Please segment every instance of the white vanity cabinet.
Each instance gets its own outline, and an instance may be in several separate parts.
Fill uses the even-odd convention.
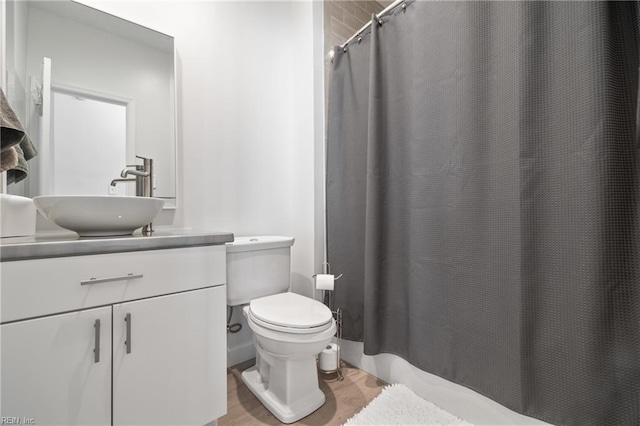
[[[224,287],[216,287],[115,305],[113,309],[114,327],[113,382],[113,425],[203,425],[226,413],[226,325],[225,321],[226,295]]]
[[[81,425],[110,425],[111,414],[111,308],[105,307],[0,325],[1,341],[1,403],[2,417],[17,417],[22,420],[22,424],[28,424],[31,418],[36,424]]]
[[[203,425],[215,420],[226,413],[226,253],[224,244],[208,246],[2,262],[1,266],[1,387],[0,416],[32,420],[37,424],[86,425]]]

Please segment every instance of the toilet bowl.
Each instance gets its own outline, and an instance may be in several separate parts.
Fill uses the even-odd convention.
[[[316,357],[330,342],[336,331],[336,324],[330,309],[320,302],[288,291],[290,276],[290,247],[293,243],[293,237],[239,237],[232,243],[227,243],[227,305],[232,306],[249,304],[243,307],[243,313],[251,330],[256,354],[256,364],[242,373],[242,380],[268,410],[283,423],[292,423],[312,413],[325,403],[325,394],[319,389]]]
[[[256,364],[242,374],[243,381],[262,403],[283,423],[292,423],[310,414],[324,404],[326,395],[319,389],[315,355],[322,351],[331,340],[336,331],[336,325],[330,310],[324,305],[312,299],[292,293],[283,293],[254,300],[247,306],[243,308],[243,312],[252,331],[256,354]]]

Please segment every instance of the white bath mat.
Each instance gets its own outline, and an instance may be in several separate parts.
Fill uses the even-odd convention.
[[[393,384],[384,388],[380,394],[358,413],[346,422],[344,426],[351,425],[449,425],[472,426],[471,424],[461,419],[418,396],[406,386],[399,384]]]

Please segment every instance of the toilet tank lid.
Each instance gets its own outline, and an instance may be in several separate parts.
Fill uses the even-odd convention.
[[[226,244],[226,249],[227,253],[234,252],[240,252],[270,249],[291,247],[295,240],[293,237],[277,236],[246,236],[244,237],[235,237],[234,241]]]

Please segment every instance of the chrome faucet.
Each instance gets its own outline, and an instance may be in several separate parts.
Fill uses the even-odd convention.
[[[151,197],[153,196],[153,187],[152,183],[153,179],[153,159],[137,156],[135,157],[143,160],[143,165],[128,165],[120,172],[121,179],[115,179],[111,181],[111,186],[116,186],[117,183],[122,182],[136,182],[136,196]],[[135,178],[126,179],[128,176],[135,176]]]
[[[136,182],[136,196],[147,197],[153,197],[153,159],[139,156],[135,157],[143,160],[143,165],[128,165],[120,173],[121,178],[112,180],[110,184],[113,188],[120,182]],[[143,234],[147,235],[153,232],[152,223],[144,226],[142,230]],[[135,178],[127,178],[127,176],[135,176]]]

